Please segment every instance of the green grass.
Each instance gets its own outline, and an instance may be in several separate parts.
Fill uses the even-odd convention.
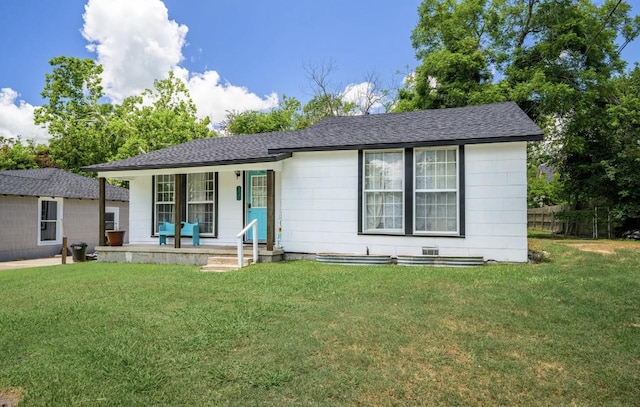
[[[526,405],[630,406],[640,401],[640,251],[619,249],[613,256],[582,252],[546,239],[533,241],[534,245],[551,253],[551,262],[537,265],[503,265],[472,268],[348,267],[302,262],[257,265],[231,273],[201,273],[194,267],[92,263],[0,272],[0,389],[19,389],[24,396],[19,406],[77,406],[336,405],[447,405],[451,406]]]

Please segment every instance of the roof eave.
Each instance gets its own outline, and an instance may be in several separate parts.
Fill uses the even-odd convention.
[[[276,153],[270,157],[253,158],[230,160],[208,161],[184,163],[164,164],[141,165],[115,166],[106,167],[92,166],[81,167],[81,170],[88,172],[104,172],[127,171],[163,169],[191,168],[194,167],[208,167],[260,163],[277,162],[291,157],[291,153],[284,152],[282,153]]]
[[[305,152],[338,151],[353,150],[376,149],[399,148],[433,147],[451,145],[481,144],[530,141],[543,141],[543,133],[528,135],[464,139],[441,140],[406,142],[382,143],[341,145],[329,146],[313,146],[286,148],[277,148],[268,150],[269,153],[279,154],[284,153]]]

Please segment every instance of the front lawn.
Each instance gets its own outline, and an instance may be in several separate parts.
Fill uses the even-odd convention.
[[[263,264],[228,273],[202,273],[195,267],[90,263],[0,272],[0,394],[22,398],[19,406],[57,406],[356,405],[525,405],[529,406],[576,405],[637,406],[640,393],[640,244],[608,254],[586,251],[547,239],[532,241],[532,246],[551,252],[551,262],[535,265],[501,265],[473,268],[347,267],[306,262]]]

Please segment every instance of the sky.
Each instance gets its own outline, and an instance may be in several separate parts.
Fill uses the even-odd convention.
[[[152,86],[154,79],[164,78],[171,69],[185,82],[202,118],[207,115],[215,123],[222,121],[228,111],[259,110],[274,107],[283,95],[297,98],[304,104],[312,95],[305,67],[332,64],[336,67],[330,77],[331,85],[340,91],[367,87],[366,76],[374,73],[385,88],[398,87],[404,76],[418,65],[410,39],[411,32],[417,23],[420,0],[72,0],[0,0],[0,137],[28,139],[44,142],[50,137],[45,130],[33,124],[33,109],[44,102],[40,95],[44,87],[46,73],[52,72],[48,61],[57,56],[89,57],[104,66],[103,83],[107,97],[115,103]],[[636,41],[624,49],[623,60],[634,61],[640,59],[640,41]],[[636,14],[640,14],[640,0],[630,0]]]
[[[44,87],[46,73],[52,72],[48,61],[58,55],[93,59],[104,66],[103,85],[109,98],[117,103],[126,97],[152,87],[154,79],[165,78],[169,70],[174,70],[187,84],[200,116],[209,116],[214,123],[222,121],[227,111],[273,108],[283,95],[296,97],[304,103],[312,97],[305,67],[333,63],[336,67],[331,76],[332,85],[342,90],[351,85],[363,83],[366,75],[374,72],[384,84],[390,84],[417,65],[410,39],[411,30],[416,26],[419,0],[281,0],[275,1],[247,0],[0,0],[0,137],[47,140],[47,132],[33,124],[33,109],[44,102],[40,95]]]

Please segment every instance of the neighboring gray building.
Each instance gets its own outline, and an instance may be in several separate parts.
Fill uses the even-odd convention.
[[[93,251],[98,242],[99,226],[98,222],[99,208],[99,180],[85,177],[54,168],[0,171],[0,261],[46,257],[61,253],[62,236],[67,236],[69,245],[81,241],[88,244],[88,252]],[[129,191],[124,188],[106,185],[106,230],[128,229]]]

